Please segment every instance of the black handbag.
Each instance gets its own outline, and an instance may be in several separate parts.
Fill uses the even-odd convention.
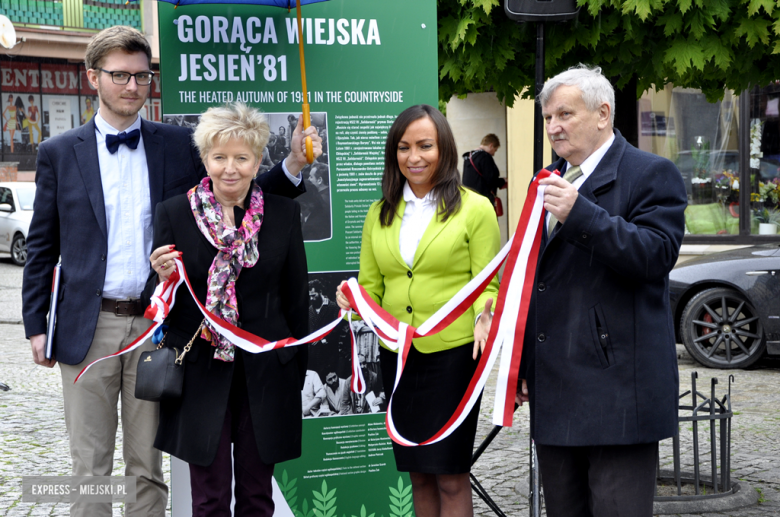
[[[185,364],[184,360],[185,356],[190,350],[194,341],[200,333],[205,319],[180,354],[177,348],[164,346],[165,336],[161,341],[156,350],[141,353],[137,367],[135,390],[135,397],[138,399],[156,402],[180,398],[182,394]]]

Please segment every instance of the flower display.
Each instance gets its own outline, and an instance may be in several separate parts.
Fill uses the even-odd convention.
[[[759,119],[754,119],[751,121],[750,132],[750,167],[756,169],[760,168],[760,160],[763,156],[761,149],[761,142],[764,122]]]
[[[719,188],[730,189],[733,191],[739,191],[739,186],[738,175],[734,171],[730,170],[725,170],[720,173],[716,173],[714,177],[715,181],[715,185]]]
[[[758,188],[758,192],[753,192],[750,194],[751,202],[755,202],[764,203],[768,202],[777,205],[780,200],[780,178],[774,178],[773,180],[765,182],[759,182]]]

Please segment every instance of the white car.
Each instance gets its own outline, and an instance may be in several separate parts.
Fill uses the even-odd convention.
[[[15,265],[24,266],[27,258],[27,246],[26,241],[33,212],[33,205],[36,189],[35,183],[19,182],[0,182],[0,252],[9,252]]]

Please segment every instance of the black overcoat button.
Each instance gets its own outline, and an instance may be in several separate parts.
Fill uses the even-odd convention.
[[[546,335],[543,333],[539,333],[537,337],[538,341],[540,342],[544,342],[546,339]]]

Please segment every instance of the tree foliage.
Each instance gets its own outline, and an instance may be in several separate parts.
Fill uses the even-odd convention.
[[[637,96],[652,86],[659,88],[670,82],[678,86],[700,88],[711,102],[723,97],[724,88],[741,91],[751,85],[764,86],[780,78],[780,0],[577,0],[581,10],[573,21],[545,24],[545,72],[549,77],[580,62],[601,66],[605,74],[612,78],[618,88],[623,88],[634,76],[637,80]],[[535,23],[515,23],[505,16],[502,0],[438,0],[439,76],[439,95],[442,102],[454,95],[463,96],[471,92],[495,91],[499,100],[511,106],[517,94],[526,88],[525,97],[533,95],[536,37]]]

